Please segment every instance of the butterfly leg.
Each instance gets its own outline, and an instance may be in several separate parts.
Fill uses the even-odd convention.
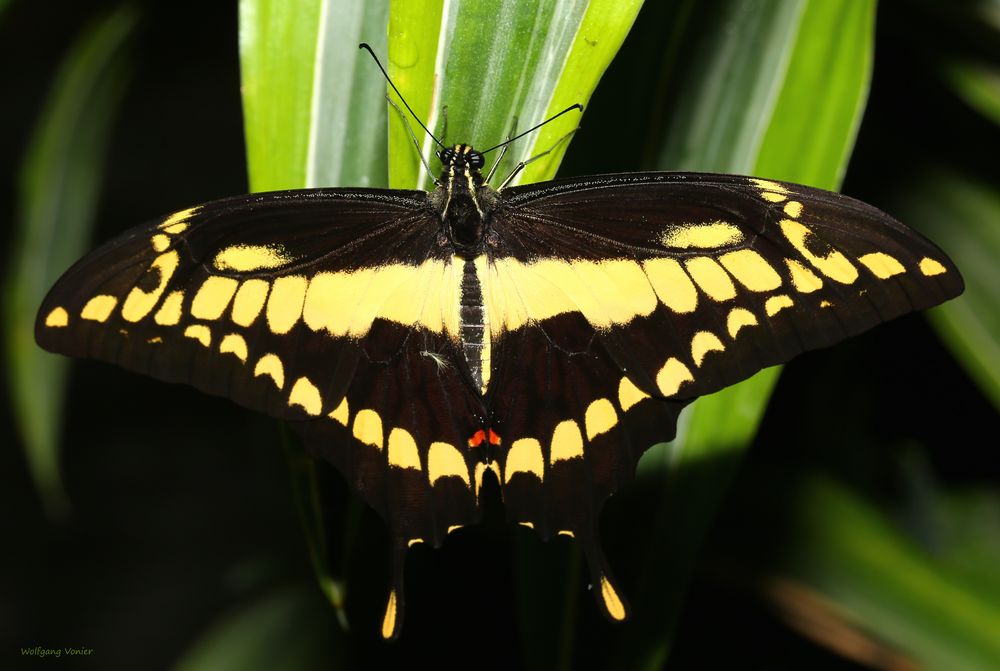
[[[578,128],[574,128],[573,130],[565,134],[548,149],[517,164],[513,170],[498,188],[497,190],[501,191],[512,182],[517,175],[528,165],[540,159],[556,150],[561,144],[565,142],[576,132]]]
[[[429,176],[434,174],[422,153],[420,144],[405,115],[397,105],[387,95],[386,98],[387,102],[394,108],[399,115],[411,137],[415,145],[418,156],[427,172]],[[440,186],[440,182],[436,179],[434,181],[435,185]]]
[[[514,137],[516,133],[516,129],[518,122],[518,117],[514,116],[511,130],[507,136],[504,143],[501,148],[501,151],[486,177],[485,182],[489,183],[494,175],[496,170],[506,153],[512,137]]]

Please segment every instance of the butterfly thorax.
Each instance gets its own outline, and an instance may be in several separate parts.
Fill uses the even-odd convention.
[[[482,253],[490,215],[497,192],[487,185],[480,172],[484,164],[484,156],[469,145],[459,144],[445,149],[437,153],[443,165],[439,186],[434,195],[439,211],[444,231],[455,250],[456,254],[466,259],[472,259]]]

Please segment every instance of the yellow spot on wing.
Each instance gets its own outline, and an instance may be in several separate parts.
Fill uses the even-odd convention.
[[[294,384],[289,395],[288,402],[288,406],[298,405],[302,407],[308,415],[316,416],[320,414],[322,409],[322,399],[318,389],[307,377],[300,377]]]
[[[232,298],[237,288],[238,280],[226,277],[209,276],[204,282],[194,297],[191,306],[191,313],[195,318],[207,320],[214,320],[220,317]]]
[[[785,260],[791,275],[792,283],[796,290],[802,293],[810,293],[819,289],[822,287],[822,280],[796,260],[790,259]]]
[[[302,312],[305,324],[315,331],[325,330],[336,336],[362,337],[369,331],[374,320],[380,318],[409,326],[419,324],[436,333],[446,332],[453,335],[458,333],[458,308],[460,297],[460,273],[456,274],[454,264],[432,259],[418,266],[397,264],[345,272],[319,272],[310,282]]]
[[[220,270],[229,270],[241,272],[250,272],[281,267],[296,260],[280,245],[249,245],[237,244],[225,248],[216,254],[213,260],[215,267]]]
[[[826,276],[838,282],[845,284],[852,284],[858,278],[858,271],[841,252],[828,245],[823,241],[810,229],[798,222],[790,219],[785,219],[780,222],[782,231],[791,244],[815,267]],[[807,242],[812,240],[819,241],[829,247],[829,251],[822,256],[813,253],[807,246]]]
[[[763,191],[768,191],[783,194],[788,194],[789,192],[785,187],[775,182],[762,179],[753,178],[750,181]]]
[[[505,467],[505,483],[509,483],[515,473],[533,473],[539,480],[543,480],[544,466],[541,445],[535,438],[522,438],[514,441],[507,455]]]
[[[767,299],[765,303],[765,310],[768,316],[772,316],[781,310],[793,306],[794,304],[793,300],[788,295],[776,295]]]
[[[721,255],[719,261],[735,278],[749,290],[757,292],[771,291],[781,286],[781,277],[767,261],[756,251],[749,249],[743,249]]]
[[[408,431],[402,428],[396,427],[390,433],[388,440],[388,465],[406,469],[420,470],[421,466],[417,447],[414,439]]]
[[[518,523],[520,525],[530,529],[534,529],[534,526],[532,522],[523,521]]]
[[[881,279],[887,279],[895,275],[905,273],[905,268],[896,258],[883,252],[876,252],[861,256],[857,259],[863,264],[877,277]]]
[[[397,599],[395,590],[391,590],[383,619],[381,630],[381,634],[384,639],[389,639],[393,636],[396,627],[397,609]]]
[[[566,420],[559,423],[554,430],[550,447],[550,464],[562,460],[566,460],[583,457],[583,440],[579,426],[574,420]]]
[[[167,218],[157,227],[169,233],[174,234],[182,232],[188,227],[187,224],[182,223],[196,213],[200,206],[197,206],[174,213]]]
[[[219,347],[220,353],[231,353],[235,355],[244,363],[247,361],[248,351],[247,345],[245,340],[240,334],[227,334],[222,340]]]
[[[422,538],[411,538],[413,539],[409,539],[407,543],[407,547],[411,547],[417,544],[423,543],[424,542]]]
[[[599,398],[590,403],[585,413],[585,425],[588,442],[598,435],[608,431],[616,425],[618,421],[617,414],[613,405],[607,398]]]
[[[801,203],[797,201],[790,201],[784,205],[783,210],[786,215],[792,218],[798,218],[801,214],[803,210],[803,207]]]
[[[738,226],[724,221],[714,221],[705,223],[683,224],[665,232],[661,238],[661,244],[667,247],[684,249],[691,248],[705,248],[712,249],[736,244],[743,240],[743,233]]]
[[[369,409],[360,409],[354,419],[352,430],[353,436],[361,442],[369,445],[379,450],[383,449],[384,434],[382,421],[380,416],[375,410]]]
[[[725,347],[718,337],[714,334],[708,331],[699,331],[692,339],[691,348],[692,358],[696,366],[700,366],[704,358],[709,351],[724,351]]]
[[[623,377],[620,382],[618,392],[619,404],[623,411],[626,411],[637,403],[650,396],[638,388],[634,384],[629,378]]]
[[[117,298],[110,295],[98,295],[90,299],[81,311],[81,318],[83,319],[101,322],[106,321],[117,304]]]
[[[183,295],[182,291],[178,290],[170,293],[154,316],[154,320],[157,324],[166,326],[175,325],[180,321],[182,313]]]
[[[650,283],[660,301],[674,312],[683,313],[690,313],[696,308],[698,298],[696,289],[689,276],[677,260],[666,258],[646,260],[643,266]]]
[[[277,278],[274,282],[270,295],[267,301],[266,314],[268,325],[272,332],[276,334],[284,334],[291,330],[302,314],[308,281],[304,276],[291,275]]]
[[[669,358],[657,374],[656,382],[659,389],[664,396],[671,396],[677,393],[683,383],[693,381],[690,371],[682,362],[675,358]]]
[[[781,202],[787,199],[786,195],[780,193],[770,192],[765,191],[760,194],[763,199],[770,202],[775,203]]]
[[[168,236],[163,234],[154,234],[151,239],[151,244],[154,250],[159,253],[167,250],[170,245],[170,240]]]
[[[152,263],[148,272],[155,268],[158,279],[158,285],[148,293],[137,286],[133,287],[122,306],[122,317],[127,321],[136,322],[146,316],[155,307],[179,263],[179,255],[175,249],[156,257]]]
[[[475,465],[474,473],[475,479],[475,492],[477,497],[482,486],[482,482],[486,471],[489,470],[493,471],[496,476],[498,482],[500,482],[500,474],[499,467],[496,461],[491,461],[488,465],[480,462]]]
[[[575,537],[573,532],[569,530],[562,530],[558,531],[558,536],[565,536],[570,538],[574,538]]]
[[[250,279],[243,282],[236,294],[233,304],[232,313],[232,321],[241,326],[248,327],[256,320],[264,306],[269,288],[269,282],[259,279]]]
[[[610,582],[606,577],[602,575],[600,585],[602,600],[609,615],[616,621],[621,621],[625,619],[626,613],[624,606],[619,596]]]
[[[57,307],[48,313],[44,324],[48,327],[65,327],[68,325],[69,317],[68,312],[62,307]]]
[[[275,354],[269,353],[260,358],[255,367],[254,372],[254,378],[263,375],[267,375],[271,377],[278,389],[283,388],[284,382],[284,372],[282,363],[279,357]]]
[[[430,446],[428,453],[428,463],[427,467],[428,479],[432,486],[441,478],[452,476],[456,476],[462,479],[466,485],[470,485],[468,467],[460,452],[453,445],[443,442],[433,442]]]
[[[184,336],[190,338],[197,340],[203,347],[209,347],[211,343],[211,331],[206,325],[196,324],[187,327],[184,332]]]
[[[345,396],[335,410],[327,416],[337,421],[346,427],[349,420],[349,405],[346,396]]]
[[[727,272],[711,257],[692,257],[685,262],[686,268],[697,284],[708,296],[717,301],[730,300],[736,296],[735,287]]]
[[[567,312],[580,312],[595,329],[628,322],[640,315],[648,315],[656,308],[657,299],[649,280],[639,263],[631,260],[579,261],[570,262],[558,259],[546,259],[527,264],[512,258],[495,259],[489,271],[489,281],[482,287],[494,337],[505,330],[513,330],[530,321],[540,321]]]
[[[936,260],[929,257],[924,257],[919,264],[920,271],[926,276],[933,276],[945,273],[947,271],[946,267]]]
[[[727,329],[730,337],[735,338],[740,329],[746,326],[758,325],[758,321],[755,315],[747,309],[741,308],[735,308],[729,312],[727,319]]]

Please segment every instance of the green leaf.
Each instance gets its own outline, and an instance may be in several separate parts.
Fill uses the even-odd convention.
[[[996,187],[949,171],[937,170],[917,175],[905,181],[905,189],[892,198],[893,210],[936,242],[954,260],[965,280],[966,288],[963,295],[929,312],[930,319],[955,356],[995,407],[1000,407],[1000,271],[1000,192]]]
[[[587,104],[593,91],[632,24],[641,4],[640,0],[582,2],[578,0],[493,0],[463,3],[393,3],[390,16],[389,73],[417,116],[440,137],[444,132],[443,107],[447,106],[447,142],[467,142],[484,149],[500,143],[508,136],[517,117],[517,128],[523,131],[575,103]],[[579,116],[571,112],[511,146],[493,181],[497,186],[519,161],[553,148],[550,154],[530,165],[517,178],[522,183],[553,178],[569,141],[556,144],[579,124]],[[433,180],[421,167],[412,139],[395,113],[390,122],[390,184],[396,188],[428,188]],[[410,120],[421,144],[423,156],[433,156],[433,139],[419,135],[419,128]]]
[[[795,524],[786,537],[792,544],[785,552],[784,566],[794,576],[812,586],[837,605],[855,624],[910,654],[921,669],[996,669],[1000,664],[1000,607],[979,588],[979,580],[967,580],[965,571],[957,571],[920,549],[864,500],[829,479],[813,478],[805,483],[794,497],[794,506],[781,506],[792,514]],[[992,555],[979,570],[995,569],[997,557]],[[995,534],[996,528],[982,531]]]
[[[274,669],[332,669],[351,668],[344,658],[343,649],[336,646],[338,636],[328,611],[309,593],[299,589],[287,588],[270,594],[219,621],[185,654],[175,667],[175,671],[270,671]]]
[[[376,50],[384,49],[388,0],[358,3],[345,0],[304,0],[295,4],[278,0],[240,0],[240,58],[248,167],[251,189],[257,191],[322,186],[384,186],[386,182],[385,104],[381,96],[382,82],[357,44],[367,40]]]
[[[688,19],[703,32],[683,86],[675,92],[676,109],[660,159],[659,168],[746,173],[837,189],[852,148],[867,94],[873,46],[874,1],[788,0],[757,4],[732,1],[708,15],[692,14]],[[651,542],[635,605],[637,625],[623,647],[627,668],[658,668],[670,653],[670,634],[675,626],[686,583],[707,531],[762,417],[780,369],[773,367],[734,387],[697,401],[682,418],[682,430],[672,445],[653,448],[639,463],[639,478],[665,478],[670,481],[649,534]]]
[[[969,105],[995,124],[1000,125],[1000,69],[990,64],[973,61],[954,61],[945,66],[945,76],[959,96]]]
[[[20,171],[18,219],[4,290],[5,353],[16,420],[23,439],[31,472],[50,514],[64,513],[67,504],[59,473],[58,453],[67,360],[40,350],[34,342],[34,322],[39,303],[60,274],[81,255],[89,241],[94,222],[109,138],[130,71],[127,42],[136,22],[136,13],[127,8],[114,12],[85,31],[66,55],[33,133]]]

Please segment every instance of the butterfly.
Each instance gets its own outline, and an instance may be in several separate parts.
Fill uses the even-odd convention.
[[[383,517],[391,536],[392,578],[380,632],[386,639],[399,636],[403,610],[403,569],[408,548],[422,542],[438,547],[450,532],[479,520],[483,483],[496,481],[509,518],[547,537],[575,537],[588,561],[597,604],[609,619],[623,620],[628,610],[600,548],[598,521],[605,500],[632,479],[644,450],[674,437],[678,414],[687,404],[810,349],[827,346],[902,314],[939,304],[963,292],[960,272],[941,250],[885,213],[843,195],[779,181],[722,174],[644,172],[593,176],[494,189],[482,174],[486,158],[467,143],[438,151],[443,168],[434,191],[341,188],[282,191],[233,197],[186,209],[130,230],[79,260],[52,288],[37,314],[36,339],[47,351],[107,361],[167,382],[183,383],[290,422],[309,453],[336,466],[359,495]]]

